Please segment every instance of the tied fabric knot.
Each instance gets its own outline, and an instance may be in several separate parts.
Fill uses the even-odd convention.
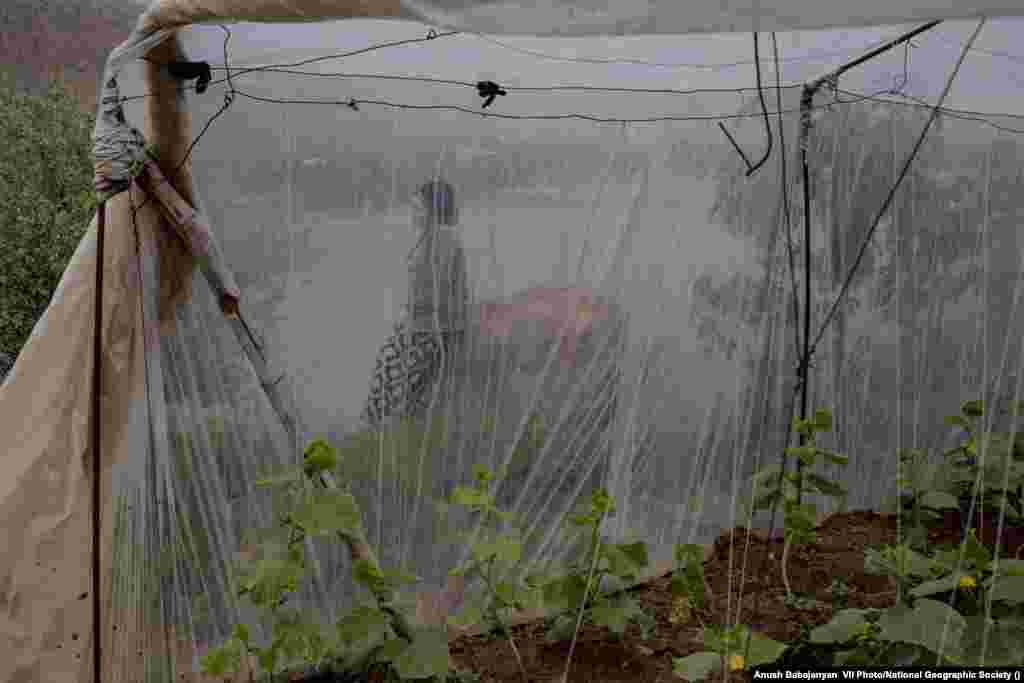
[[[94,188],[101,202],[129,188],[136,171],[146,158],[145,141],[143,134],[128,123],[125,117],[116,77],[110,76],[104,83],[93,136],[94,176]]]

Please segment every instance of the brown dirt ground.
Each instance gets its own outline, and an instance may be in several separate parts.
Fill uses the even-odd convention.
[[[897,543],[897,516],[863,511],[832,515],[818,527],[818,543],[790,551],[789,578],[794,593],[814,596],[820,603],[809,609],[792,609],[785,604],[786,590],[778,567],[784,544],[777,531],[769,541],[765,532],[738,527],[719,536],[703,565],[709,591],[706,608],[691,611],[688,618],[674,618],[669,571],[627,590],[647,613],[655,615],[657,627],[652,638],[643,639],[637,627],[631,625],[622,641],[614,641],[607,629],[586,624],[582,627],[573,655],[566,683],[678,683],[682,679],[673,673],[672,659],[703,651],[702,625],[746,624],[759,633],[778,641],[791,642],[799,638],[802,627],[815,627],[829,622],[835,609],[829,586],[834,577],[843,577],[849,587],[847,608],[884,608],[894,605],[897,587],[891,577],[868,575],[864,570],[865,549]],[[524,683],[509,644],[504,638],[465,634],[453,637],[451,644],[452,663],[457,669],[477,674],[481,683]],[[561,679],[571,643],[547,643],[543,618],[524,614],[511,629],[531,683],[558,683]],[[957,544],[961,539],[959,513],[950,513],[928,533],[932,544]],[[1024,555],[1024,529],[1004,532],[1004,556]],[[993,541],[993,515],[986,510],[975,526],[982,541]],[[729,673],[729,680],[739,683],[753,680],[749,672]],[[375,672],[366,679],[372,683],[385,681],[384,672]],[[724,672],[708,680],[726,680]]]

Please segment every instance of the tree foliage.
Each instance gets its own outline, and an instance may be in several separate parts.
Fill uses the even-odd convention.
[[[46,308],[68,262],[90,223],[93,169],[91,138],[94,118],[81,112],[77,103],[58,82],[52,82],[45,95],[24,95],[16,92],[12,75],[0,70],[0,186],[0,351],[17,354]]]

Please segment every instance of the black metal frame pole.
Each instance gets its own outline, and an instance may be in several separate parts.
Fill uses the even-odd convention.
[[[839,67],[825,76],[804,85],[800,108],[801,114],[800,146],[801,152],[804,217],[804,258],[805,262],[804,305],[804,332],[802,356],[799,367],[801,398],[800,419],[806,419],[808,406],[810,351],[811,282],[810,211],[811,202],[809,180],[809,165],[807,157],[810,130],[812,126],[811,111],[815,94],[826,83],[836,83],[839,77],[847,71],[914,38],[918,35],[940,24],[942,20],[936,20],[925,24]],[[796,467],[798,476],[802,471],[802,463],[798,458]],[[806,445],[807,436],[803,433],[800,438],[800,446]],[[798,491],[797,503],[801,503],[802,491]]]
[[[93,528],[92,541],[92,595],[93,631],[93,683],[101,683],[102,661],[100,585],[101,523],[100,509],[101,505],[101,383],[103,283],[105,218],[106,201],[99,203],[97,211],[97,239],[95,289],[92,395],[92,521]]]

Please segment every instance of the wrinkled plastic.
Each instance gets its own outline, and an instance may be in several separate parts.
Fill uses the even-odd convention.
[[[570,511],[601,486],[614,496],[618,511],[603,525],[607,540],[642,537],[656,562],[669,559],[674,542],[707,542],[739,523],[733,504],[748,493],[747,476],[794,444],[790,423],[798,410],[799,320],[791,297],[802,297],[802,210],[796,113],[789,113],[770,162],[753,177],[713,123],[658,124],[641,132],[564,120],[541,125],[360,105],[338,106],[350,97],[412,102],[431,93],[421,84],[339,86],[333,63],[294,64],[335,52],[342,21],[298,37],[283,60],[240,26],[227,44],[245,66],[283,61],[306,74],[265,72],[238,78],[239,95],[192,150],[192,166],[178,167],[197,128],[177,113],[205,123],[224,105],[225,82],[179,100],[165,71],[150,63],[141,77],[128,66],[171,34],[157,34],[120,48],[111,63],[125,94],[152,93],[126,107],[133,120],[146,110],[164,174],[207,220],[242,294],[240,320],[226,318],[204,272],[183,252],[168,221],[134,189],[109,203],[104,340],[104,592],[112,604],[103,632],[109,681],[201,680],[197,658],[258,615],[237,592],[239,576],[287,508],[255,483],[269,472],[301,463],[303,446],[324,437],[339,449],[334,482],[354,492],[369,543],[384,567],[407,567],[422,580],[406,592],[417,621],[434,623],[459,606],[443,588],[469,551],[457,533],[475,531],[475,517],[442,501],[457,486],[471,483],[475,464],[508,473],[493,489],[500,506],[521,516],[531,537],[522,570],[579,554],[578,541],[560,536]],[[849,467],[827,472],[849,488],[848,507],[877,509],[895,489],[896,449],[949,443],[941,418],[969,399],[1019,395],[1018,255],[1012,187],[1020,180],[1016,149],[977,122],[946,120],[926,145],[868,248],[847,304],[829,326],[811,369],[809,409],[833,409],[836,427],[820,444],[852,457]],[[89,681],[89,568],[88,417],[95,232],[89,232],[0,395],[3,454],[0,500],[4,610],[0,630],[0,681]],[[380,352],[409,297],[409,257],[417,238],[410,198],[420,184],[439,175],[454,185],[460,208],[455,233],[465,252],[471,293],[467,329],[419,413],[369,430],[360,420]],[[865,102],[818,110],[808,149],[812,180],[812,335],[817,333],[928,113]],[[346,545],[330,537],[307,544],[310,574],[288,604],[328,624],[358,598]],[[184,32],[185,56],[221,54],[225,33],[210,27]],[[729,125],[746,149],[763,143],[763,121],[757,116]],[[516,96],[502,110],[526,114],[557,105]],[[983,159],[975,169],[953,152],[962,139]],[[798,94],[788,93],[783,109],[793,110]],[[159,56],[177,57],[172,41]]]

